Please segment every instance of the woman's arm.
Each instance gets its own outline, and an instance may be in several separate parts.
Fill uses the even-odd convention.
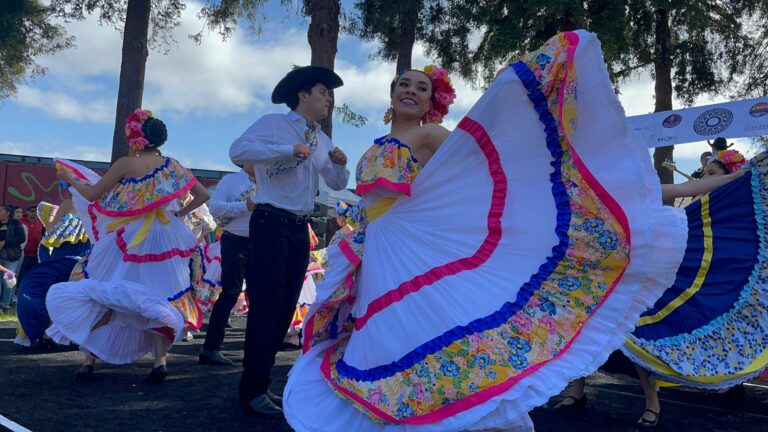
[[[73,203],[71,199],[64,199],[56,211],[56,212],[49,225],[51,227],[55,226],[64,216],[70,213],[75,213],[76,211]],[[45,229],[50,229],[47,225]]]
[[[198,181],[192,188],[190,192],[193,197],[193,199],[177,212],[176,216],[181,218],[185,216],[192,211],[199,207],[206,202],[207,202],[210,197],[210,195],[206,188]]]
[[[93,202],[108,192],[123,178],[127,161],[125,157],[115,162],[104,175],[95,185],[91,186],[82,183],[74,178],[73,174],[68,170],[57,167],[57,177],[62,180],[68,183],[73,187],[88,201]]]
[[[691,197],[708,193],[725,184],[747,173],[747,170],[741,169],[733,173],[721,176],[706,178],[679,184],[666,184],[662,185],[662,200],[667,200],[682,197]]]

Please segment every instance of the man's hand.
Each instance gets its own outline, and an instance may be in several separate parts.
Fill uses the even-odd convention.
[[[247,209],[249,212],[254,210],[254,204],[252,200],[248,199],[246,201]]]
[[[5,243],[5,241],[0,241],[0,249],[2,249],[4,247]]]
[[[305,144],[296,144],[293,148],[293,155],[298,158],[301,159],[306,159],[309,157],[310,153],[310,147]]]
[[[344,166],[347,162],[347,158],[343,151],[337,147],[334,147],[333,150],[328,153],[331,162],[335,164]]]

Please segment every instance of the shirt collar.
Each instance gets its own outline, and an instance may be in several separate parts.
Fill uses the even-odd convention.
[[[299,123],[306,126],[309,122],[302,116],[295,111],[291,110],[286,115],[286,116],[290,121],[294,122]],[[315,126],[319,128],[319,124],[315,121]]]

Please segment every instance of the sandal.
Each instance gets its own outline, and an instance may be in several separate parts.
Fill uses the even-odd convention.
[[[555,408],[557,409],[573,411],[579,411],[583,410],[586,406],[587,400],[586,393],[579,398],[570,395],[565,397]],[[567,401],[572,401],[572,403],[564,403]]]
[[[657,426],[659,422],[660,416],[660,411],[655,411],[651,409],[645,409],[639,420],[637,421],[636,425],[640,428],[653,428]],[[651,421],[644,416],[646,412],[653,414],[653,418]]]

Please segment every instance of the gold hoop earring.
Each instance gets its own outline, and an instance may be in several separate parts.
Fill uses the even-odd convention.
[[[394,112],[393,107],[390,106],[388,110],[385,113],[383,120],[384,124],[388,124],[392,121],[394,114]]]

